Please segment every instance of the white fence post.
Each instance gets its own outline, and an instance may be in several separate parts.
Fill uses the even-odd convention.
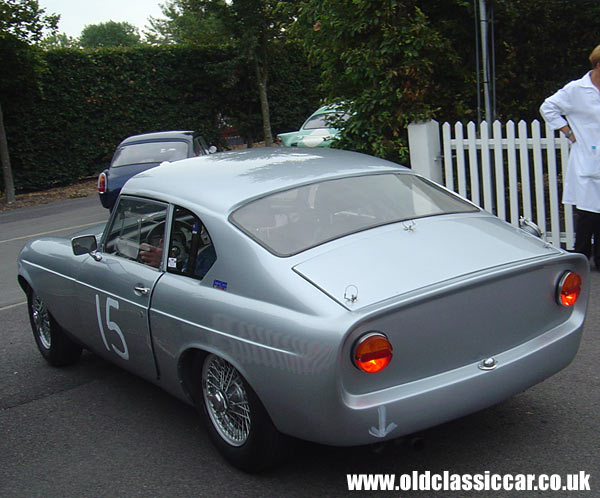
[[[473,121],[467,124],[465,137],[464,126],[460,121],[452,127],[450,123],[444,123],[442,139],[445,177],[444,182],[447,187],[492,212],[496,210],[498,216],[517,226],[521,215],[536,222],[545,235],[545,239],[556,246],[564,244],[567,249],[572,249],[574,237],[571,206],[562,206],[560,200],[561,181],[566,171],[570,143],[562,136],[556,137],[556,133],[547,126],[543,135],[539,120],[533,120],[530,131],[528,123],[520,121],[517,128],[512,121],[507,122],[505,134],[502,123],[495,121],[491,127],[482,121],[479,134]],[[420,172],[426,162],[421,159],[414,163],[413,168]],[[438,150],[436,146],[418,144],[417,148],[424,148],[429,151]],[[414,145],[411,141],[411,160]]]
[[[409,124],[408,128],[410,159],[411,167],[415,172],[437,183],[443,183],[443,176],[442,169],[439,125],[437,121],[432,120],[430,121],[413,123]]]

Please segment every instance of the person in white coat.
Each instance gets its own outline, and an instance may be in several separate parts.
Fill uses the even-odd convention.
[[[575,239],[575,251],[583,254],[588,257],[593,256],[596,268],[600,270],[600,44],[588,56],[593,68],[581,78],[570,82],[544,101],[540,108],[540,112],[545,121],[552,129],[561,131],[573,144],[570,151],[566,175],[563,179],[563,203],[576,206]],[[594,241],[592,253],[592,238]]]

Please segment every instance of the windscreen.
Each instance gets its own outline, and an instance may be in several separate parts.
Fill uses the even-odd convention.
[[[473,205],[425,180],[410,174],[377,174],[324,181],[272,194],[249,203],[235,211],[231,216],[232,223],[277,256],[290,256],[320,244],[349,234],[392,223],[437,215],[465,212],[478,211]]]
[[[333,128],[333,121],[340,118],[345,121],[349,118],[349,114],[343,114],[339,112],[331,112],[333,113],[322,114],[309,118],[302,128],[305,130],[314,129]]]
[[[188,145],[186,142],[178,141],[165,141],[163,142],[154,142],[126,145],[117,150],[112,162],[111,167],[116,167],[133,164],[160,163],[164,161],[173,162],[187,157]]]

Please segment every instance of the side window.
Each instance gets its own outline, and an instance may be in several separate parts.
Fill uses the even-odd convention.
[[[165,238],[165,232],[167,205],[145,199],[122,197],[118,204],[104,244],[104,252],[147,264],[151,266],[158,267],[162,258],[162,245]]]
[[[196,215],[184,208],[176,207],[174,212],[167,263],[167,272],[179,274],[202,280],[217,259],[216,253],[210,237],[204,226]]]

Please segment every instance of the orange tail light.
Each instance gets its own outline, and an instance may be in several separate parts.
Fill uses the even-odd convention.
[[[581,292],[582,280],[580,276],[573,272],[566,272],[561,278],[558,284],[557,293],[557,302],[563,306],[569,307],[575,304]]]
[[[104,194],[106,191],[106,175],[104,172],[99,175],[97,187],[100,194]]]
[[[353,349],[353,363],[361,370],[368,373],[376,373],[381,371],[387,367],[392,358],[392,345],[384,334],[376,332],[372,332],[360,337],[356,342]]]

